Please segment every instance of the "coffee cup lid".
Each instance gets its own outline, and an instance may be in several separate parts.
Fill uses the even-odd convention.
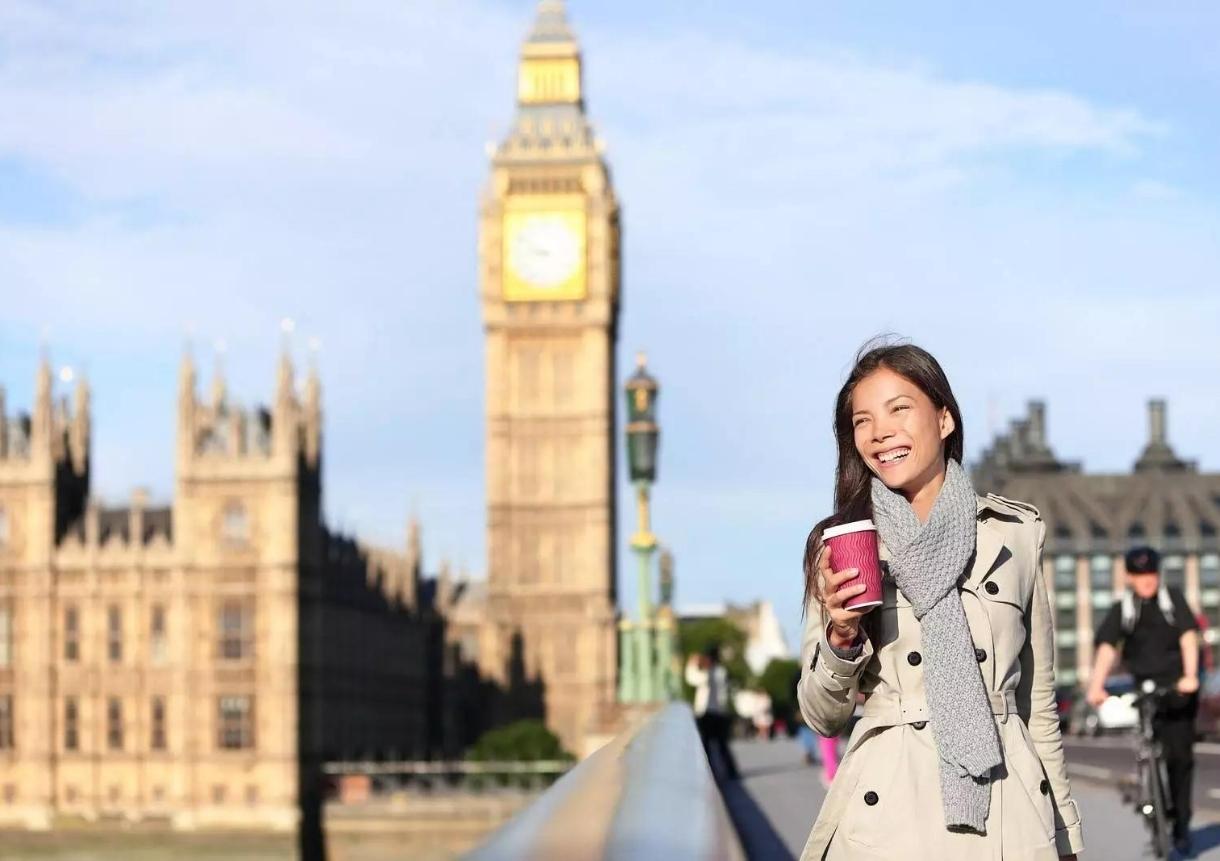
[[[872,520],[865,519],[848,523],[829,528],[823,532],[822,539],[825,540],[842,535],[862,531],[875,531],[876,528]]]

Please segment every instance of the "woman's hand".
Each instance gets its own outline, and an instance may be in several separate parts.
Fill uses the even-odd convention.
[[[842,604],[865,591],[867,586],[862,583],[843,585],[858,576],[858,569],[846,569],[840,572],[833,572],[830,567],[829,553],[823,550],[818,561],[820,592],[819,598],[826,609],[830,618],[829,642],[833,647],[841,649],[850,648],[856,641],[863,612],[847,609]]]

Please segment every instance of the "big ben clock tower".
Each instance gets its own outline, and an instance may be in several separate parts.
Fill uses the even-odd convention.
[[[521,54],[514,126],[492,156],[490,181],[481,206],[480,245],[481,298],[486,336],[486,465],[488,509],[488,617],[480,647],[480,668],[508,690],[501,719],[517,717],[544,703],[547,723],[573,752],[581,752],[585,735],[608,715],[615,698],[616,653],[614,384],[619,290],[619,211],[606,164],[585,113],[580,51],[560,0],[543,0]],[[515,676],[540,682],[541,697],[514,697]]]

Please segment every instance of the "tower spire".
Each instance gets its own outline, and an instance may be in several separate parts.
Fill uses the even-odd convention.
[[[413,570],[412,576],[418,576],[422,565],[422,547],[420,522],[417,514],[413,511],[408,521],[407,556],[409,563]]]
[[[292,399],[294,386],[294,370],[291,355],[291,342],[293,333],[295,329],[295,323],[291,318],[285,317],[280,323],[281,335],[281,350],[278,368],[277,389],[277,400],[284,402]]]
[[[193,355],[192,346],[189,339],[184,345],[179,372],[179,391],[180,407],[184,405],[188,400],[193,401],[195,396],[196,382],[196,368]]]
[[[540,0],[533,26],[527,38],[527,44],[566,42],[575,43],[575,37],[567,19],[566,3],[562,0]]]
[[[318,338],[311,338],[309,345],[310,351],[309,366],[305,386],[304,420],[305,424],[305,451],[307,459],[311,464],[317,465],[320,453],[322,425],[321,388],[317,364]]]
[[[77,475],[85,474],[88,464],[88,454],[91,426],[90,408],[91,404],[91,391],[85,372],[79,374],[74,394],[74,404],[70,428],[70,451],[73,467]]]
[[[54,413],[53,404],[53,379],[49,351],[44,340],[40,350],[40,359],[36,377],[32,438],[33,445],[40,451],[49,452],[53,430]]]
[[[224,377],[223,358],[227,348],[226,342],[222,339],[218,339],[214,348],[215,352],[214,369],[211,392],[212,408],[217,411],[226,402],[226,387]]]

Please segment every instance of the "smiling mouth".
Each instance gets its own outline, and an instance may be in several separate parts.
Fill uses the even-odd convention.
[[[900,463],[907,459],[911,452],[910,447],[900,447],[882,453],[876,457],[878,462],[882,467],[891,467]]]

